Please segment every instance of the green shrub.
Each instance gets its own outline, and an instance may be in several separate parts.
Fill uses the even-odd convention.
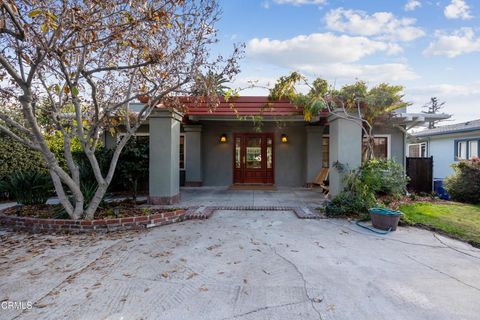
[[[361,168],[361,181],[368,186],[373,193],[378,196],[386,195],[398,197],[405,194],[408,180],[401,165],[393,160],[374,159],[365,163]]]
[[[47,201],[52,192],[53,187],[50,175],[48,173],[39,171],[28,171],[24,172],[16,172],[9,175],[4,180],[0,182],[0,190],[9,194],[20,204],[28,205],[43,204]]]
[[[361,171],[359,170],[344,173],[343,182],[345,186],[343,191],[333,198],[331,203],[329,203],[326,209],[326,215],[331,217],[342,216],[357,215],[362,214],[368,211],[368,209],[375,205],[376,200],[375,195],[372,191],[361,179]]]
[[[136,137],[132,137],[122,151],[117,165],[115,179],[117,184],[124,188],[124,190],[130,191],[132,194],[134,199],[136,199],[139,182],[148,178],[149,162],[149,146],[148,141],[143,140]]]
[[[445,189],[453,200],[461,202],[474,203],[480,203],[480,158],[476,158],[471,160],[458,162],[451,165],[454,171],[454,174],[446,178],[444,182]]]
[[[0,134],[0,150],[3,150],[0,153],[0,180],[3,180],[13,172],[28,171],[40,171],[45,169],[43,156],[38,152],[32,150],[26,146],[14,140],[7,136]]]
[[[65,158],[64,145],[64,138],[63,134],[59,131],[54,132],[49,134],[45,136],[45,138],[49,148],[55,156],[60,166],[64,169],[68,171],[67,163]],[[72,154],[81,153],[83,152],[78,138],[74,137],[70,142]]]
[[[375,206],[377,196],[388,196],[399,197],[405,193],[406,187],[408,180],[401,166],[392,160],[375,159],[367,162],[357,170],[346,172],[345,168],[341,165],[335,166],[343,175],[344,190],[331,200],[327,207],[326,212],[327,216],[341,216],[358,215],[367,213],[369,208]]]

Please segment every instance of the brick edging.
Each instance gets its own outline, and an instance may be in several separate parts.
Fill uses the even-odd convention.
[[[8,228],[36,233],[55,233],[59,232],[74,233],[97,232],[105,232],[129,230],[135,230],[149,228],[179,222],[185,220],[186,211],[184,208],[179,210],[162,212],[144,216],[127,217],[110,219],[82,220],[56,219],[45,219],[26,217],[22,217],[5,215],[0,212],[0,224]]]

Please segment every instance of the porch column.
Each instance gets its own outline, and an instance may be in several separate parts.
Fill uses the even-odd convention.
[[[149,116],[149,130],[150,134],[149,145],[149,195],[148,200],[150,204],[171,204],[178,203],[180,198],[179,187],[179,154],[180,132],[180,126],[182,115],[174,110],[165,109],[161,110],[156,110]]]
[[[322,168],[322,142],[324,127],[322,126],[307,126],[306,129],[306,185],[313,183]]]
[[[330,171],[329,176],[329,183],[330,195],[331,197],[335,196],[343,190],[342,174],[338,169],[334,167],[337,162],[343,165],[348,170],[353,170],[357,168],[361,165],[361,151],[362,131],[361,124],[356,121],[349,120],[342,118],[339,114],[344,114],[340,110],[338,114],[333,113],[327,118],[330,126],[329,137]]]
[[[186,178],[185,185],[188,186],[197,187],[201,186],[203,182],[202,175],[201,135],[202,125],[184,125],[185,139],[185,170]]]

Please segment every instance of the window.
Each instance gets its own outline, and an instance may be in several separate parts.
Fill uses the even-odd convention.
[[[182,170],[186,169],[185,168],[185,137],[184,135],[180,135],[180,144],[179,161],[179,168]]]
[[[329,137],[325,136],[322,139],[322,168],[329,168]]]
[[[456,160],[463,160],[472,159],[480,156],[479,151],[479,144],[480,140],[478,139],[472,139],[470,140],[457,141],[456,144],[456,152],[455,154]]]
[[[478,141],[469,141],[468,154],[468,159],[474,159],[472,158],[478,157]]]
[[[408,157],[428,157],[427,150],[427,145],[424,141],[423,143],[410,144],[408,147]]]
[[[426,157],[428,156],[427,151],[427,145],[426,143],[422,143],[421,145],[420,156],[422,157]]]
[[[456,155],[458,159],[466,159],[466,149],[467,145],[466,141],[461,141],[463,142],[458,142],[457,147],[457,155]]]
[[[388,159],[389,157],[389,137],[387,136],[376,136],[374,137],[373,146],[373,152],[375,157],[378,158]],[[363,141],[362,150],[364,154],[366,150],[368,142],[366,137],[363,138]]]
[[[272,168],[273,164],[273,142],[271,138],[267,138],[267,168],[270,169]]]
[[[179,161],[179,166],[180,170],[185,170],[185,135],[181,134],[180,136]],[[137,132],[131,139],[135,138],[136,139],[140,141],[144,142],[148,144],[149,142],[149,133],[139,132]],[[117,137],[117,142],[126,134],[124,133],[120,133]]]

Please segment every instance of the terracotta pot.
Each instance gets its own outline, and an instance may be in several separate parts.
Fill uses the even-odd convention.
[[[137,99],[139,99],[141,103],[148,103],[149,99],[150,99],[149,96],[145,95],[141,95],[143,96],[139,96],[139,98]]]
[[[372,209],[368,211],[370,211],[370,215],[373,227],[383,230],[387,230],[396,231],[401,215],[400,211],[394,211],[383,209]]]

